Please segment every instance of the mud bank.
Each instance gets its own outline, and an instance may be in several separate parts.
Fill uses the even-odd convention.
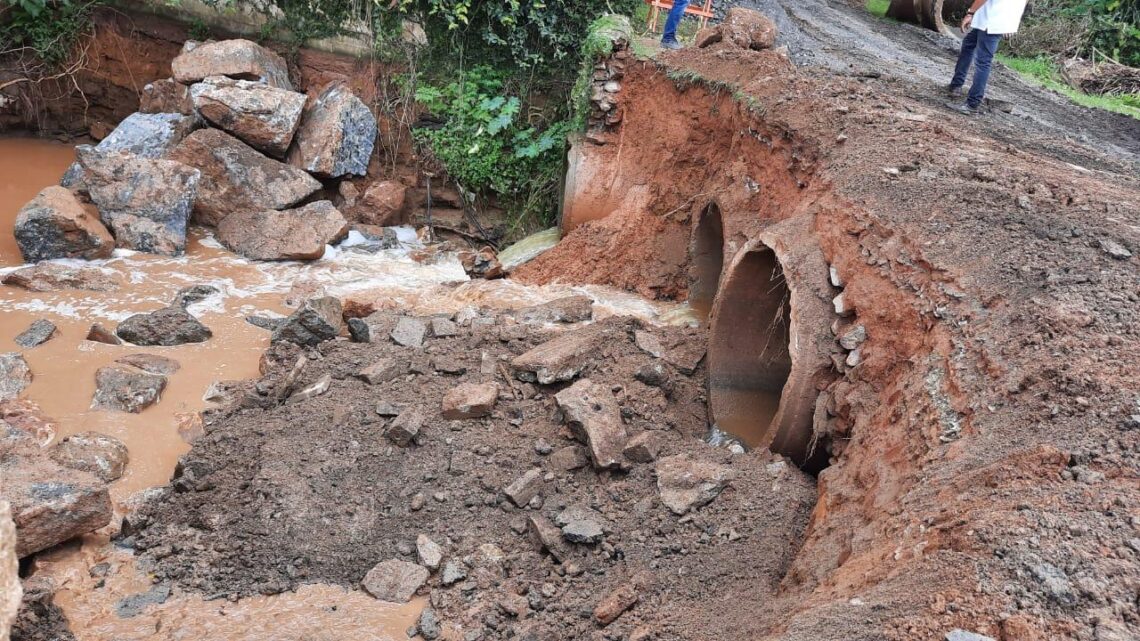
[[[819,474],[819,499],[801,547],[776,599],[742,626],[763,638],[939,638],[955,626],[1004,639],[1127,637],[1135,632],[1136,552],[1126,544],[1137,532],[1137,369],[1104,366],[1135,361],[1137,225],[1140,196],[1132,158],[1073,143],[1061,147],[1034,129],[1032,111],[968,121],[933,107],[923,86],[892,79],[792,67],[780,54],[718,46],[666,54],[627,69],[622,83],[620,128],[595,134],[582,152],[597,180],[587,199],[608,215],[577,227],[560,245],[516,274],[527,283],[572,279],[636,288],[650,297],[691,293],[706,302],[714,280],[727,304],[741,295],[735,280],[747,273],[749,244],[783,221],[805,222],[804,243],[818,245],[829,267],[795,277],[833,310],[830,378],[818,381],[813,434],[827,445],[831,464]],[[725,346],[740,351],[763,349],[750,326],[725,320]],[[721,243],[714,242],[718,225],[704,226],[711,212],[718,215]]]

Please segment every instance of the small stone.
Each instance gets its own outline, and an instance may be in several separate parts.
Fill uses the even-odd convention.
[[[33,375],[26,361],[22,355],[16,352],[0,353],[0,401],[10,400],[18,397],[20,393],[32,383]]]
[[[463,580],[467,577],[467,572],[463,565],[457,561],[453,560],[449,560],[444,565],[441,577],[441,583],[445,586],[449,586]]]
[[[404,406],[385,401],[377,402],[376,413],[381,416],[390,417],[398,416],[403,411]]]
[[[428,607],[423,610],[420,615],[417,622],[417,628],[421,637],[427,641],[433,641],[439,638],[442,632],[439,620],[433,608]]]
[[[324,394],[329,390],[332,382],[332,374],[325,374],[315,382],[289,396],[287,403],[298,403],[303,402]]]
[[[850,352],[847,356],[845,360],[845,364],[849,367],[854,367],[858,366],[861,361],[861,348],[856,348]]]
[[[246,322],[262,329],[272,332],[281,326],[286,318],[273,317],[258,315],[250,315],[245,318]]]
[[[668,380],[668,371],[665,366],[660,362],[656,361],[645,365],[638,369],[634,375],[635,379],[647,385],[657,387],[662,387]]]
[[[339,335],[343,324],[342,314],[343,307],[339,299],[332,297],[321,297],[307,300],[274,331],[272,338],[273,342],[285,341],[304,346],[315,346],[322,342],[334,339]]]
[[[114,362],[122,364],[128,365],[149,373],[167,376],[175,373],[180,370],[180,363],[173,359],[151,354],[137,353],[139,354],[130,354],[119,358]]]
[[[588,462],[588,455],[586,449],[580,446],[575,445],[561,448],[553,452],[547,460],[547,464],[551,470],[558,472],[567,472],[584,467]]]
[[[414,563],[395,559],[389,559],[378,564],[369,571],[364,578],[362,584],[363,589],[371,595],[379,600],[397,603],[407,603],[427,580],[430,574],[428,569]]]
[[[421,510],[425,506],[426,498],[424,494],[418,492],[412,496],[409,506],[411,511],[415,512]]]
[[[138,413],[157,402],[167,383],[166,376],[151,374],[128,366],[112,365],[99,368],[96,373],[96,388],[92,403],[92,408],[117,410],[132,413]]]
[[[1133,256],[1132,252],[1119,243],[1115,241],[1107,239],[1102,239],[1098,241],[1100,249],[1113,258],[1119,260],[1127,260]]]
[[[185,308],[191,305],[205,300],[210,297],[221,293],[219,289],[212,285],[202,284],[182,288],[175,295],[172,305]]]
[[[833,298],[833,303],[835,314],[842,316],[852,316],[855,312],[854,308],[849,305],[844,293],[841,293]]]
[[[485,417],[490,414],[497,401],[499,389],[496,383],[463,383],[450,390],[445,396],[442,402],[442,414],[445,419],[454,420]]]
[[[631,461],[637,463],[650,463],[656,459],[660,450],[660,444],[654,433],[649,431],[644,431],[637,434],[630,439],[623,451],[624,456]]]
[[[430,320],[431,335],[438,338],[449,337],[457,335],[458,331],[458,325],[447,318],[435,317]]]
[[[600,625],[605,626],[616,620],[619,616],[638,602],[639,594],[634,584],[624,584],[616,589],[604,598],[594,609],[594,618]]]
[[[411,407],[401,412],[389,425],[385,433],[388,438],[399,447],[406,447],[411,444],[418,435],[425,420],[422,410],[418,407]]]
[[[50,321],[46,319],[38,319],[31,324],[25,331],[15,337],[14,342],[21,347],[28,349],[36,347],[50,340],[56,333],[56,326]]]
[[[844,287],[844,282],[838,272],[837,268],[833,265],[829,265],[829,278],[830,282],[833,287],[841,288]]]
[[[85,340],[113,345],[121,345],[122,341],[112,332],[98,323],[93,323],[85,339]]]
[[[418,348],[422,346],[427,331],[427,327],[425,323],[419,319],[408,317],[401,317],[397,322],[395,328],[391,331],[390,336],[395,343],[405,347]]]
[[[536,453],[542,456],[550,455],[554,448],[544,438],[539,438],[534,444],[533,448]]]
[[[84,432],[66,437],[47,451],[54,461],[65,467],[90,473],[107,483],[117,480],[121,477],[129,460],[128,450],[125,444],[115,438],[94,432]]]
[[[435,371],[444,374],[458,376],[467,372],[467,367],[455,358],[446,356],[442,356],[432,359],[432,366]]]
[[[839,343],[844,349],[853,350],[857,348],[866,340],[867,335],[864,325],[858,324],[841,331],[839,338]]]
[[[529,516],[527,523],[527,528],[531,541],[540,551],[547,550],[555,560],[561,562],[569,557],[570,549],[563,538],[561,530],[547,518],[537,514]]]
[[[561,530],[564,538],[572,543],[583,544],[595,544],[600,542],[603,538],[604,534],[601,526],[595,521],[587,519],[574,519],[565,524]]]
[[[384,383],[395,379],[404,375],[407,370],[407,363],[391,358],[382,358],[366,367],[356,374],[356,377],[372,385]]]
[[[424,534],[417,535],[416,544],[417,557],[421,565],[422,565],[433,571],[439,568],[443,558],[443,550],[441,546]]]
[[[637,330],[634,335],[636,345],[645,352],[656,358],[661,358],[665,352],[664,348],[657,337],[649,332]]]
[[[542,471],[540,468],[532,468],[520,477],[503,489],[504,493],[511,502],[517,507],[521,508],[527,505],[541,490],[543,486]]]

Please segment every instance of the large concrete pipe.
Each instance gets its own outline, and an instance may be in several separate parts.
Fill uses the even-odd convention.
[[[724,234],[721,213],[717,204],[711,202],[701,211],[694,227],[690,244],[691,266],[688,302],[703,322],[708,319],[718,288],[724,261]]]
[[[826,455],[813,439],[813,412],[819,392],[833,376],[830,354],[835,341],[830,331],[833,315],[827,265],[811,230],[812,216],[801,216],[770,227],[736,253],[722,278],[712,310],[709,343],[709,398],[711,419],[719,429],[743,439],[750,447],[766,447],[790,458],[802,466]]]
[[[971,4],[971,0],[892,0],[885,16],[901,21],[919,25],[932,30],[952,35],[956,33],[957,22],[962,18]]]

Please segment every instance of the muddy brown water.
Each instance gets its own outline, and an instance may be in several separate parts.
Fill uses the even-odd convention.
[[[605,287],[527,286],[509,281],[468,281],[454,255],[421,264],[397,249],[377,255],[340,249],[313,263],[252,263],[225,251],[205,230],[192,230],[186,257],[170,258],[117,250],[113,258],[85,263],[118,274],[126,285],[113,292],[65,291],[38,293],[0,285],[0,351],[22,351],[35,377],[23,397],[36,402],[56,424],[56,440],[76,432],[95,431],[115,436],[127,445],[131,457],[125,475],[111,486],[112,498],[120,514],[125,501],[142,490],[167,484],[179,457],[190,447],[178,434],[178,423],[210,406],[202,395],[214,382],[257,377],[259,357],[268,343],[268,333],[244,321],[249,314],[285,315],[302,291],[381,301],[383,306],[417,314],[454,312],[471,305],[504,308],[536,304],[580,292],[594,297],[596,317],[627,313],[656,323],[681,324],[697,322],[687,305],[661,304]],[[56,583],[56,599],[78,640],[203,638],[254,641],[273,639],[403,639],[425,603],[421,598],[403,606],[379,602],[360,592],[330,585],[309,585],[291,593],[231,601],[175,592],[163,603],[149,606],[138,616],[122,617],[115,610],[123,598],[152,589],[151,580],[135,566],[133,555],[109,544],[114,525],[36,556],[34,571]],[[43,187],[56,183],[75,155],[66,144],[27,138],[0,138],[0,275],[23,264],[11,230],[19,209]],[[205,343],[172,347],[112,346],[83,340],[94,321],[111,328],[129,315],[167,306],[179,289],[194,284],[214,284],[222,293],[189,308],[215,335]],[[178,360],[182,368],[172,375],[159,403],[138,414],[91,410],[96,369],[132,352],[157,354]],[[56,336],[38,348],[21,349],[12,338],[42,317],[58,325]],[[91,577],[91,567],[106,562],[110,569],[102,578]]]

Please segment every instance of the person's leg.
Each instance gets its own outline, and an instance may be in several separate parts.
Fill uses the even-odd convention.
[[[969,33],[963,39],[954,74],[949,86],[951,90],[962,87],[965,83],[969,71],[970,65],[974,58],[978,39],[979,30],[975,29],[971,29]]]
[[[680,22],[689,3],[689,0],[675,0],[673,6],[668,15],[665,23],[662,42],[676,42],[676,32]]]
[[[967,100],[967,105],[972,108],[978,108],[982,103],[991,69],[993,59],[1001,39],[1001,34],[984,34],[979,34],[977,50],[975,57],[975,69],[973,81]]]

